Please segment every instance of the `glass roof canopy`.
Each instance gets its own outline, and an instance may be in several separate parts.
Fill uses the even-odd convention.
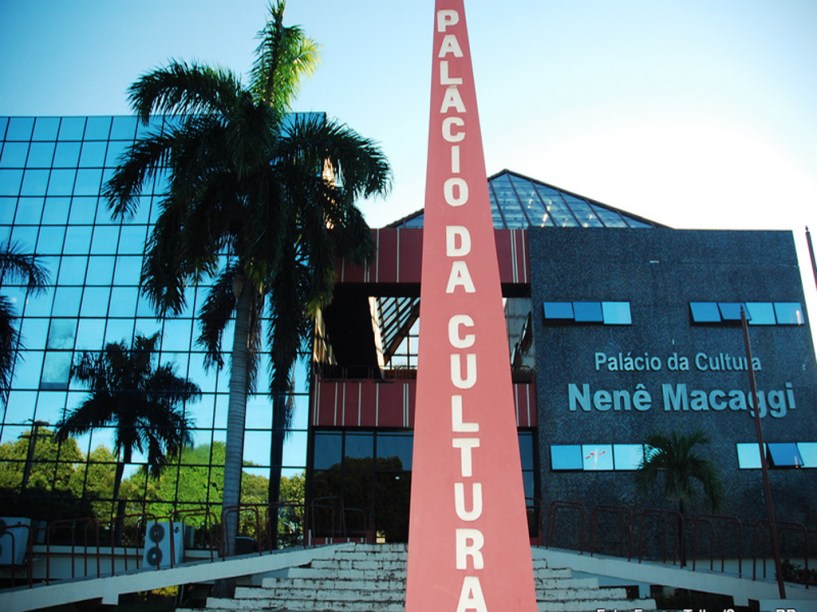
[[[495,229],[522,229],[530,227],[590,227],[635,228],[664,227],[659,224],[590,199],[504,169],[488,179],[490,201]],[[423,227],[423,211],[421,210],[390,225],[390,227]]]
[[[563,227],[638,228],[662,227],[662,225],[593,200],[507,170],[504,170],[488,178],[489,194],[495,229],[524,229],[530,227],[558,228]],[[416,337],[419,311],[419,297],[377,297],[377,310],[384,361],[388,364],[399,358],[402,365],[412,365],[411,348],[406,344],[411,336]],[[424,216],[421,210],[390,225],[397,228],[418,228],[423,226]]]

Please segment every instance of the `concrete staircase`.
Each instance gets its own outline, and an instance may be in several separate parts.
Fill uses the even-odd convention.
[[[335,551],[334,556],[324,559],[316,559],[307,566],[290,568],[273,577],[264,578],[261,587],[238,587],[232,599],[208,597],[207,610],[214,611],[255,610],[329,612],[402,612],[404,608],[407,554],[405,545],[359,545]],[[624,588],[600,588],[595,578],[574,578],[570,569],[549,568],[543,559],[534,559],[534,570],[539,611],[581,612],[600,609],[613,610],[656,610],[654,600],[628,600]]]

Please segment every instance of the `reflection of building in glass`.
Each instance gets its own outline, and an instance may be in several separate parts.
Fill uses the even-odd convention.
[[[717,463],[727,487],[725,512],[749,518],[760,517],[759,458],[750,412],[746,364],[738,321],[741,305],[749,315],[768,450],[780,519],[813,521],[817,499],[809,480],[817,467],[817,384],[814,355],[791,235],[783,232],[678,231],[506,170],[489,179],[509,338],[508,354],[496,357],[512,369],[524,484],[534,536],[541,510],[557,499],[589,504],[659,504],[639,498],[633,482],[649,434],[704,430],[712,442],[700,451]],[[18,503],[25,476],[25,494],[61,502],[39,505],[52,518],[68,512],[111,512],[110,485],[98,474],[112,471],[111,432],[103,427],[59,447],[46,433],[86,395],[69,377],[71,363],[81,351],[101,349],[105,343],[162,331],[162,359],[201,387],[204,399],[185,408],[195,422],[195,448],[174,462],[157,485],[138,470],[145,457],[137,457],[123,492],[133,502],[149,498],[164,512],[219,502],[226,422],[227,376],[204,371],[195,317],[208,287],[207,278],[187,292],[188,309],[180,316],[158,321],[138,289],[144,243],[166,187],[161,181],[144,195],[135,219],[113,223],[99,194],[120,153],[143,130],[132,117],[0,118],[0,238],[42,256],[53,283],[44,296],[27,296],[24,287],[3,284],[2,291],[16,306],[23,339],[12,388],[0,422],[0,487],[7,509]],[[285,449],[285,476],[307,471],[307,501],[312,507],[308,526],[316,537],[371,534],[393,542],[407,539],[417,347],[421,340],[419,314],[422,211],[376,231],[377,256],[365,269],[339,262],[335,301],[318,317],[314,346],[295,373],[295,416]],[[263,393],[250,398],[245,439],[245,499],[265,503],[271,436],[271,401]]]

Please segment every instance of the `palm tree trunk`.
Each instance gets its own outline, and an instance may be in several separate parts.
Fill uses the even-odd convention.
[[[288,410],[286,394],[278,392],[273,396],[273,415],[271,449],[270,472],[268,495],[270,530],[270,546],[274,549],[278,547],[278,520],[283,459],[283,450],[286,433],[285,426],[288,419],[286,412]]]
[[[116,511],[114,519],[113,539],[114,545],[121,545],[123,540],[124,523],[126,507],[125,500],[120,498],[121,485],[124,473],[125,461],[117,461],[115,472],[115,476],[113,494],[113,500],[116,505]]]
[[[238,508],[240,497],[248,384],[250,318],[252,301],[251,288],[246,286],[239,290],[236,308],[236,317],[232,351],[227,420],[222,519],[224,537],[223,552],[225,557],[233,556],[235,552],[235,542],[239,523]]]

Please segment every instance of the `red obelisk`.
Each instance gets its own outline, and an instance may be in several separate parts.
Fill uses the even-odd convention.
[[[406,612],[504,612],[537,610],[510,372],[509,353],[496,250],[463,0],[436,0],[429,139],[424,221],[417,392],[415,417]]]

